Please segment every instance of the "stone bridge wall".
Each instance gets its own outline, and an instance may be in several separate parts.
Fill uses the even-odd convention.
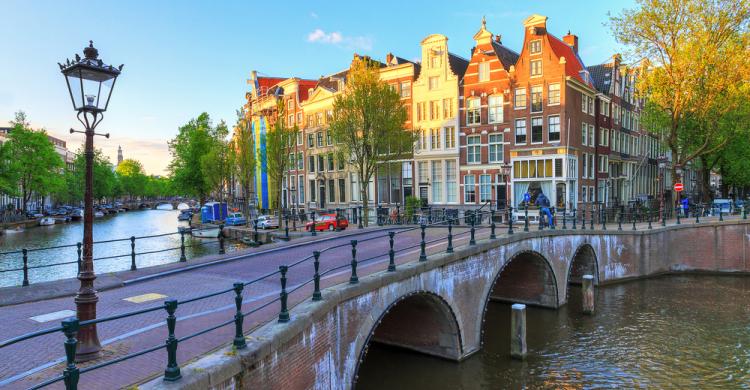
[[[360,284],[334,286],[323,291],[324,301],[300,303],[291,312],[292,320],[287,324],[269,323],[252,333],[247,348],[232,354],[227,347],[183,368],[183,379],[174,384],[157,379],[145,384],[140,388],[350,389],[356,382],[356,373],[369,341],[373,340],[459,361],[481,348],[484,316],[487,303],[491,298],[519,301],[555,308],[566,303],[569,282],[576,282],[582,274],[594,271],[597,283],[605,283],[672,272],[695,271],[750,273],[750,221],[655,228],[649,231],[546,231],[517,234],[509,238],[479,241],[476,246],[456,248],[456,253],[430,256],[426,262],[403,265],[395,272],[383,272],[360,278]]]

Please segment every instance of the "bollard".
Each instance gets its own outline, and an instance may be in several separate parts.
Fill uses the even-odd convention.
[[[636,217],[634,212],[631,217],[632,223],[632,230],[635,231],[636,229]]]
[[[285,240],[289,241],[288,240],[290,239],[289,234],[289,218],[288,214],[285,214]]]
[[[318,301],[322,299],[322,295],[320,289],[320,277],[319,270],[320,262],[319,264],[320,251],[313,251],[314,263],[314,291],[312,295],[312,301]]]
[[[287,279],[286,274],[288,270],[288,266],[284,265],[279,266],[281,287],[280,297],[280,301],[281,307],[278,319],[278,323],[285,323],[290,320],[290,316],[287,307],[287,301],[288,295],[286,289]]]
[[[744,204],[746,205],[743,205],[743,212],[742,219],[745,220],[747,219],[747,213],[748,205]]]
[[[396,271],[395,259],[394,244],[394,240],[395,232],[391,231],[388,232],[389,238],[389,259],[388,272],[392,272]]]
[[[257,217],[254,221],[254,233],[253,244],[250,246],[256,247],[260,245],[259,238],[258,225],[258,221]]]
[[[292,221],[293,227],[292,225],[292,230],[296,232],[297,229],[296,225],[297,215],[297,211],[294,211],[292,214]]]
[[[508,235],[510,235],[514,234],[513,227],[513,220],[512,207],[509,207],[508,210],[508,226],[509,224],[508,231]]]
[[[594,206],[592,203],[591,208],[591,214],[589,228],[590,230],[594,230],[595,228],[595,213]]]
[[[447,236],[448,242],[446,252],[447,253],[453,253],[452,234],[452,219],[449,218],[448,221],[448,238]]]
[[[222,223],[219,227],[218,240],[219,238],[219,254],[225,254],[225,248],[223,232],[224,226]]]
[[[496,239],[496,232],[495,234],[496,227],[494,219],[494,210],[490,210],[490,216],[491,222],[490,229],[491,227],[490,235],[489,239]]]
[[[79,242],[76,244],[77,248],[77,263],[78,273],[82,272],[81,271],[81,264],[82,244],[83,243]]]
[[[315,217],[315,213],[313,212],[311,212],[311,217],[312,221],[311,228],[311,236],[316,236],[316,230]]]
[[[29,286],[28,267],[28,258],[27,249],[23,248],[25,249],[22,249],[23,271],[23,277],[22,286]]]
[[[651,230],[652,228],[652,215],[653,213],[649,210],[648,212],[647,210],[648,225],[648,229]]]
[[[64,345],[66,356],[66,367],[63,372],[63,378],[66,390],[77,390],[80,373],[75,364],[75,357],[78,341],[76,337],[79,329],[79,320],[74,317],[62,321],[62,330],[66,338]]]
[[[233,286],[235,293],[235,305],[236,309],[235,318],[235,336],[233,342],[233,346],[237,349],[241,349],[246,347],[246,343],[245,339],[243,335],[243,324],[244,316],[241,309],[242,303],[242,292],[244,287],[244,283],[240,282],[235,282]]]
[[[131,265],[130,270],[133,271],[137,270],[136,264],[135,241],[135,237],[131,235],[130,239],[131,251]]]
[[[695,222],[696,224],[700,223],[699,217],[700,215],[700,210],[699,212],[696,208],[696,218]]]
[[[582,305],[584,314],[593,314],[594,310],[594,279],[592,275],[583,275],[582,280]]]
[[[181,253],[180,258],[180,262],[186,262],[185,249],[185,245],[184,230],[181,230],[180,233],[181,244],[180,249]]]
[[[362,206],[358,206],[358,229],[363,229],[362,216]]]
[[[603,213],[601,209],[601,207],[599,212],[600,214],[600,218],[602,226],[602,230],[607,231],[606,222],[607,217],[606,216],[606,212]]]
[[[621,210],[619,213],[618,211],[618,231],[622,231],[623,229],[622,230],[623,214]]]
[[[562,223],[563,221],[562,228],[563,230],[567,230],[566,219],[566,211],[563,211],[562,216]]]
[[[662,217],[661,226],[664,227],[666,226],[666,208],[665,208],[663,209],[662,210]]]
[[[541,208],[539,209],[538,220],[538,229],[536,229],[540,231],[544,229],[544,224],[542,223],[543,217],[544,219],[543,214]]]
[[[350,241],[352,249],[351,250],[352,254],[351,267],[351,275],[349,283],[354,284],[358,283],[358,277],[356,271],[357,266],[356,253],[357,240],[352,240]]]
[[[576,209],[573,209],[572,220],[573,224],[572,229],[575,230],[577,229],[576,222],[577,224],[577,220]]]
[[[397,225],[401,225],[402,224],[400,210],[400,205],[397,204],[396,209]]]
[[[469,245],[476,245],[475,236],[475,225],[476,215],[472,214],[470,221],[471,221],[470,234],[470,238]],[[422,242],[424,243],[424,236]]]
[[[168,357],[168,364],[164,374],[164,381],[175,381],[180,379],[181,377],[180,369],[177,363],[176,356],[178,341],[174,333],[175,332],[176,318],[174,314],[178,305],[178,301],[174,299],[171,299],[164,302],[165,309],[168,314],[167,318],[168,336],[166,342]]]
[[[719,212],[719,221],[724,221],[723,216],[723,212],[720,207]]]
[[[524,228],[524,232],[528,232],[529,231],[528,212],[528,203],[526,203],[525,206],[524,214],[525,214]]]
[[[421,232],[420,253],[419,261],[425,261],[427,260],[426,253],[425,232],[426,225],[423,222],[420,226]]]
[[[681,224],[680,217],[681,212],[681,208],[678,207],[676,210],[676,224],[679,225]]]
[[[511,307],[511,358],[523,360],[525,358],[527,353],[526,332],[526,304],[513,304]]]
[[[584,207],[581,214],[581,230],[585,230],[586,228],[586,212],[585,205]]]

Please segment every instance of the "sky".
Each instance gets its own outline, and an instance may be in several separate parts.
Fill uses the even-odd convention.
[[[519,52],[522,43],[524,19],[534,13],[548,16],[548,30],[559,38],[569,31],[579,36],[579,52],[586,66],[603,63],[620,50],[605,23],[609,15],[634,6],[632,0],[612,1],[437,1],[252,1],[159,1],[1,0],[0,5],[0,54],[0,127],[13,119],[16,111],[25,111],[32,127],[46,129],[50,134],[68,141],[68,148],[74,151],[82,144],[82,135],[67,133],[71,127],[79,129],[65,83],[57,64],[78,55],[91,39],[104,62],[114,65],[126,64],[118,79],[107,111],[97,131],[111,133],[111,139],[97,138],[94,143],[114,162],[118,145],[122,146],[125,157],[140,160],[148,174],[165,174],[170,160],[167,142],[175,136],[180,126],[203,112],[209,113],[215,124],[224,119],[231,127],[236,120],[236,110],[244,104],[248,76],[253,69],[261,76],[316,78],[345,69],[355,52],[383,60],[388,52],[416,61],[420,52],[419,42],[428,35],[438,33],[448,36],[449,51],[467,58],[474,43],[472,37],[480,27],[482,15],[486,17],[488,30],[501,36],[505,45]]]

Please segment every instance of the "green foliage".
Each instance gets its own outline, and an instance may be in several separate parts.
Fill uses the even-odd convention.
[[[206,182],[211,190],[217,192],[220,201],[224,200],[225,189],[228,189],[234,170],[234,152],[226,138],[228,131],[223,121],[216,127],[216,132],[209,149],[201,158],[200,162],[202,171]]]
[[[204,175],[202,160],[214,147],[217,137],[217,128],[212,127],[209,115],[203,112],[196,118],[191,120],[186,124],[180,127],[178,134],[169,144],[172,160],[168,168],[171,174],[175,189],[183,194],[198,197],[202,205],[212,189],[212,182]]]
[[[290,164],[289,155],[291,151],[291,147],[296,141],[298,130],[297,126],[289,127],[286,124],[286,112],[283,100],[277,101],[277,112],[276,119],[271,130],[266,135],[266,152],[267,172],[271,183],[269,186],[269,195],[272,200],[271,208],[280,208],[281,204],[281,193],[284,176],[290,168]]]
[[[123,192],[129,195],[130,199],[139,196],[144,196],[146,193],[147,184],[149,180],[145,174],[142,165],[139,161],[131,159],[125,159],[116,167],[115,171],[117,175]]]
[[[329,127],[336,145],[338,158],[352,161],[353,166],[357,173],[359,183],[369,183],[380,164],[404,157],[404,154],[412,150],[415,134],[403,128],[407,114],[398,94],[385,81],[381,80],[377,64],[368,59],[356,57],[352,63],[347,78],[347,86],[343,94],[335,98],[333,110],[333,119]],[[364,215],[368,215],[369,185],[361,185],[360,189]]]
[[[407,220],[411,220],[411,218],[422,205],[422,200],[419,198],[414,196],[410,196],[406,198],[405,209],[405,215]]]
[[[93,163],[92,167],[93,173],[93,198],[97,200],[108,199],[114,199],[120,192],[120,184],[117,176],[114,171],[114,167],[107,157],[102,154],[101,150],[97,149],[94,153]],[[66,170],[64,177],[66,191],[63,193],[58,193],[56,197],[58,200],[67,203],[79,202],[83,201],[85,187],[85,174],[86,170],[85,153],[83,149],[79,149],[76,154],[72,170]]]
[[[256,164],[256,155],[255,142],[247,115],[243,108],[237,111],[237,120],[232,138],[232,148],[235,154],[235,173],[238,180],[243,191],[243,195],[246,199],[243,205],[243,211],[248,215],[247,202],[251,187],[255,176]],[[248,223],[251,221],[248,217]]]
[[[0,143],[0,194],[12,194],[16,193],[18,189],[17,184],[16,172],[11,169],[12,165],[10,155],[10,145],[7,143]]]
[[[10,123],[14,125],[8,136],[8,142],[3,148],[3,152],[9,160],[8,164],[4,169],[6,178],[15,181],[20,189],[22,200],[23,209],[26,210],[27,204],[33,194],[45,196],[57,191],[64,185],[62,173],[64,162],[55,150],[54,146],[44,130],[37,131],[30,128],[22,111],[16,114],[16,120]],[[6,189],[12,194],[16,194],[11,189],[13,182],[9,182]]]

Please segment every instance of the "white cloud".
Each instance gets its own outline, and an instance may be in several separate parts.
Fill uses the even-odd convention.
[[[318,19],[318,17],[319,17],[317,13],[313,12],[310,12],[310,17],[315,18],[313,19]]]
[[[345,36],[339,31],[327,33],[323,29],[318,28],[308,34],[307,39],[308,42],[315,43],[330,44],[350,49],[372,50],[373,39],[365,36]]]

